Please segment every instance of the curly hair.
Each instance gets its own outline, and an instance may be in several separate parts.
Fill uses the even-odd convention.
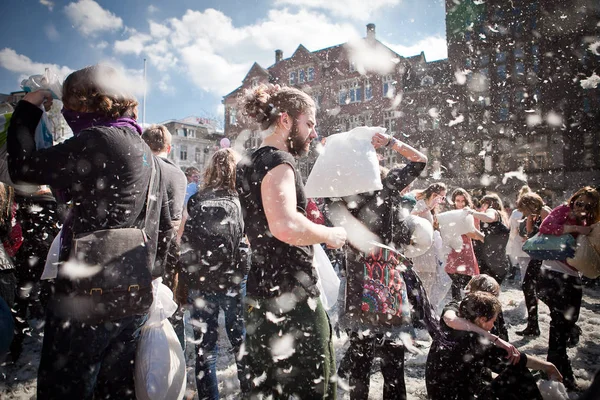
[[[480,199],[480,206],[487,204],[491,208],[497,210],[500,214],[502,221],[505,225],[508,225],[508,217],[504,208],[503,203],[501,199],[497,193],[491,193],[484,196]]]
[[[292,118],[297,118],[302,114],[316,108],[313,99],[306,93],[298,89],[290,87],[268,84],[262,84],[252,89],[247,89],[239,101],[242,111],[243,116],[256,120],[263,131],[272,126],[283,113],[289,114]]]
[[[584,196],[588,197],[591,201],[591,208],[586,218],[586,222],[588,226],[600,221],[600,194],[597,190],[590,186],[587,186],[580,189],[569,198],[568,204],[571,209],[573,209],[575,203],[580,197]]]
[[[202,189],[209,189],[218,190],[225,189],[235,194],[236,168],[238,156],[236,152],[229,148],[217,150],[212,156],[203,173],[203,178]]]
[[[79,112],[98,113],[111,118],[115,118],[127,116],[137,119],[137,109],[138,101],[124,87],[123,77],[113,68],[109,66],[98,64],[81,69],[70,74],[65,80],[63,86],[63,103],[66,108]]]

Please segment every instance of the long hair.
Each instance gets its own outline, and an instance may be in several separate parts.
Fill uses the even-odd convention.
[[[488,204],[489,207],[497,210],[500,214],[502,221],[505,225],[508,225],[508,217],[504,208],[503,203],[500,197],[496,193],[488,194],[481,198],[480,203],[481,207],[484,204]]]
[[[246,90],[243,96],[239,101],[244,116],[256,120],[262,129],[265,130],[272,126],[283,113],[289,114],[295,121],[300,115],[316,108],[313,99],[306,93],[298,89],[290,87],[268,84],[261,84],[255,88]]]
[[[457,195],[458,196],[460,196],[464,197],[466,203],[466,207],[473,208],[473,201],[470,195],[465,189],[461,188],[457,188],[452,192],[451,196],[451,200],[454,206]]]
[[[447,188],[445,184],[441,182],[437,182],[437,183],[430,184],[425,190],[416,191],[415,196],[417,200],[429,200],[434,194],[438,194],[442,192],[447,190]]]
[[[571,197],[568,202],[569,207],[572,209],[574,208],[574,204],[580,197],[584,196],[588,197],[591,201],[591,209],[587,215],[585,219],[588,226],[595,223],[600,221],[600,193],[595,189],[589,186],[587,186],[580,189],[575,193]]]
[[[235,193],[237,155],[234,150],[228,148],[218,150],[214,153],[204,171],[203,178],[202,189],[225,190]]]
[[[518,198],[516,206],[519,211],[523,212],[528,211],[532,214],[539,215],[541,211],[545,204],[542,198],[537,193],[529,192],[522,195]]]
[[[62,100],[65,107],[74,111],[89,113],[98,113],[110,118],[127,117],[137,118],[137,107],[138,103],[134,96],[128,92],[126,79],[116,70],[110,66],[98,64],[81,69],[70,74],[65,80],[63,86],[63,95]]]

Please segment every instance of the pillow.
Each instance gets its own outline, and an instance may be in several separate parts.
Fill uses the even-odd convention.
[[[306,196],[310,198],[319,198],[342,197],[383,189],[380,173],[379,162],[375,149],[371,143],[372,136],[377,132],[384,133],[386,128],[374,127],[357,127],[350,131],[332,135],[328,137],[322,152],[317,159],[307,180],[305,187]]]

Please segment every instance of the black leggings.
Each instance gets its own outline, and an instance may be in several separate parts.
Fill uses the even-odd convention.
[[[553,363],[562,374],[566,385],[574,383],[574,376],[567,353],[567,341],[578,319],[582,300],[582,286],[581,279],[577,276],[572,276],[559,272],[542,269],[539,275],[537,290],[539,298],[549,307],[551,317],[547,360]]]
[[[452,281],[451,290],[452,295],[452,299],[458,301],[462,300],[461,290],[464,289],[468,282],[471,280],[472,276],[461,274],[454,273],[456,274],[448,274]]]
[[[542,263],[542,260],[535,260],[531,259],[528,264],[523,281],[522,286],[523,291],[528,314],[527,319],[527,327],[538,327],[538,301],[536,289]]]
[[[364,400],[368,399],[371,367],[376,354],[381,357],[381,371],[384,379],[383,398],[385,399],[406,400],[406,391],[404,375],[404,346],[385,340],[381,337],[376,337],[360,338],[358,334],[353,332],[350,338],[350,345],[344,358],[348,357],[350,366],[348,371],[349,379],[349,383],[352,388],[350,394],[350,400]]]

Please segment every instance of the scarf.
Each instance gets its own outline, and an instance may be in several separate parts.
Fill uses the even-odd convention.
[[[63,108],[61,111],[64,118],[69,126],[73,131],[74,135],[76,136],[82,131],[91,127],[97,126],[116,127],[128,127],[136,131],[140,135],[142,135],[142,129],[135,119],[125,116],[116,118],[112,118],[98,113],[83,113]]]

